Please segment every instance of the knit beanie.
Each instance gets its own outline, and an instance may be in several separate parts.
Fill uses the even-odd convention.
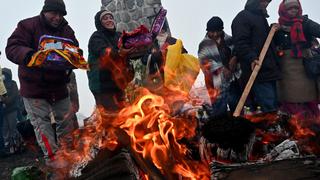
[[[285,0],[284,3],[284,4],[286,8],[294,6],[298,6],[299,8],[300,5],[298,0]]]
[[[44,5],[42,11],[42,12],[55,11],[61,12],[64,16],[65,15],[67,14],[65,5],[63,1],[64,0],[45,0]]]
[[[213,32],[214,31],[221,31],[225,28],[223,27],[224,25],[222,20],[220,20],[222,19],[216,16],[215,16],[213,17],[207,22],[207,26],[206,30],[209,31]]]
[[[107,11],[109,10],[104,10],[100,15],[100,19],[99,17],[100,21],[101,21],[103,17],[104,16],[108,14],[109,14],[113,17],[114,17],[112,13],[113,12]]]

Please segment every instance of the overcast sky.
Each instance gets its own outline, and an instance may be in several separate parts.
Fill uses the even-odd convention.
[[[212,16],[220,16],[223,20],[225,24],[225,30],[228,34],[232,34],[230,28],[232,20],[240,10],[241,11],[244,7],[246,0],[162,0],[162,4],[168,11],[167,16],[171,30],[173,36],[182,40],[189,53],[197,56],[197,51],[198,45],[205,35],[206,23]],[[13,77],[18,83],[17,70],[17,66],[6,59],[5,54],[5,48],[7,39],[13,31],[20,20],[40,14],[44,0],[1,0],[0,13],[0,26],[1,30],[0,37],[0,50],[2,53],[0,63],[1,67],[8,67],[12,69],[13,73]],[[96,12],[100,10],[101,4],[101,0],[64,0],[67,8],[68,15],[65,17],[75,32],[76,36],[80,43],[80,47],[84,50],[87,59],[87,47],[88,41],[91,35],[95,30],[94,23],[94,16]],[[76,70],[80,102],[80,112],[87,116],[91,114],[94,104],[94,99],[88,87],[87,77],[85,71],[80,70]],[[304,13],[309,15],[309,18],[320,23],[320,0],[301,0]],[[269,23],[276,22],[278,17],[277,10],[281,0],[273,0],[268,8],[270,16]]]

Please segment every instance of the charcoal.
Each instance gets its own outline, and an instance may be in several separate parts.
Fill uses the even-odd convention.
[[[223,115],[221,116],[217,116],[213,118],[210,118],[208,122],[202,127],[201,131],[203,136],[211,143],[218,144],[221,148],[226,149],[230,148],[236,151],[242,151],[245,145],[249,143],[251,135],[253,134],[255,129],[253,123],[246,119],[242,117],[235,117],[228,115]]]

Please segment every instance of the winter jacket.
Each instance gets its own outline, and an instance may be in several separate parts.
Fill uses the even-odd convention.
[[[40,37],[44,35],[49,35],[72,39],[75,45],[78,46],[78,42],[75,37],[74,32],[68,24],[68,22],[64,19],[60,26],[56,28],[51,27],[46,21],[44,15],[40,13],[40,15],[20,21],[18,24],[16,29],[8,39],[6,50],[7,58],[14,63],[19,65],[18,72],[20,83],[20,91],[22,96],[28,98],[36,98],[45,99],[51,102],[65,98],[68,96],[67,83],[69,81],[68,72],[61,70],[51,70],[40,68],[26,66],[30,60],[32,55],[37,51]]]
[[[258,60],[259,55],[262,49],[269,32],[270,28],[266,19],[268,15],[263,12],[259,8],[259,4],[260,0],[248,0],[244,10],[237,14],[232,23],[232,36],[234,41],[235,49],[238,60],[241,64],[242,76],[246,82],[251,74],[251,64],[254,60]],[[256,80],[256,81],[261,82],[276,80],[280,78],[280,72],[275,51],[275,47],[272,42],[268,50],[261,68]]]
[[[5,97],[4,104],[5,104],[4,113],[6,114],[19,109],[19,104],[18,103],[19,97],[19,93],[17,85],[15,81],[13,80],[12,79],[12,74],[11,70],[7,68],[3,68],[4,82],[4,84],[7,90],[7,96]]]
[[[113,80],[112,75],[111,69],[103,65],[104,63],[102,59],[106,52],[106,48],[110,48],[111,50],[112,59],[116,62],[119,58],[118,51],[119,49],[117,45],[121,34],[115,31],[111,31],[103,27],[100,21],[100,14],[104,11],[99,11],[95,16],[95,25],[97,30],[92,35],[89,40],[88,49],[89,53],[88,60],[90,71],[87,72],[89,83],[89,87],[92,93],[96,94],[97,93],[118,93],[122,91],[117,85],[115,81]],[[126,75],[129,76],[129,74]]]

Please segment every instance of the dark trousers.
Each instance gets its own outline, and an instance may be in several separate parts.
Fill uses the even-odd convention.
[[[106,110],[109,111],[115,111],[119,110],[123,107],[124,97],[123,93],[121,92],[117,93],[95,93],[93,94],[96,102],[96,105],[101,106]]]
[[[257,105],[261,106],[261,110],[264,112],[273,112],[278,110],[277,96],[276,81],[270,81],[268,82],[263,82],[255,83],[252,88],[253,90],[254,95],[254,99],[257,104]]]

